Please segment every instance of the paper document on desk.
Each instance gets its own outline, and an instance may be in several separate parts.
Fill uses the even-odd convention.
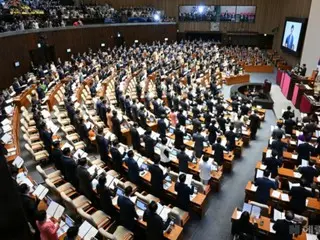
[[[24,163],[24,160],[19,156],[18,155],[12,163],[12,165],[16,166],[17,168],[21,168]]]
[[[292,154],[291,158],[295,160],[299,159],[298,158],[298,155],[294,154]]]
[[[50,215],[48,216],[53,217],[58,220],[59,219],[60,219],[65,209],[65,208],[54,201],[51,201],[50,205],[48,207],[46,213],[47,211],[47,215]]]
[[[269,231],[272,233],[276,233],[273,229],[273,227],[274,223],[272,222],[270,222],[270,227]]]
[[[84,238],[85,236],[93,226],[89,223],[86,221],[85,220],[79,228],[78,235],[80,238]]]
[[[301,178],[302,176],[302,174],[298,172],[294,172],[294,177],[297,178]]]
[[[290,202],[289,195],[285,193],[281,193],[281,200],[284,201],[289,202],[289,200]]]
[[[171,211],[171,209],[169,207],[165,206],[164,206],[160,214],[160,217],[164,220],[162,221],[167,221],[168,217],[168,215]]]
[[[42,110],[41,112],[42,116],[46,119],[50,117],[51,117],[51,116],[50,112],[46,110]]]
[[[179,177],[181,174],[185,174],[186,176],[185,184],[189,186],[191,186],[192,178],[193,180],[193,175],[192,174],[188,174],[181,172],[179,172]]]
[[[308,166],[309,165],[309,161],[307,160],[302,159],[301,164],[302,167]]]
[[[109,187],[112,182],[113,182],[114,178],[114,177],[108,174],[106,176],[106,182],[105,186],[108,187]]]
[[[252,183],[250,190],[254,192],[256,192],[258,187],[253,184]]]
[[[187,149],[185,149],[185,153],[186,153],[192,161],[193,158],[193,153],[195,153],[191,150]]]
[[[43,200],[43,199],[47,194],[49,190],[49,189],[45,187],[41,184],[39,184],[33,193],[33,195],[37,196],[39,200]]]
[[[285,213],[281,212],[276,209],[274,209],[274,213],[273,217],[274,221],[278,221],[276,220],[280,219],[278,220],[285,219]]]
[[[5,125],[1,127],[3,128],[2,129],[4,133],[10,132],[12,129],[11,125]]]
[[[97,168],[97,166],[95,165],[93,165],[87,169],[88,173],[92,176],[94,175],[95,171]]]
[[[78,149],[73,155],[74,159],[79,160],[77,159],[83,158],[87,158],[88,154],[89,153],[87,153],[81,149]]]
[[[5,112],[10,115],[13,113],[14,109],[11,105],[10,106],[6,106],[5,108]]]
[[[140,136],[144,134],[145,132],[145,130],[143,128],[139,127],[138,126],[137,130]]]
[[[263,171],[259,169],[257,169],[256,178],[262,178],[263,176]]]
[[[11,121],[7,118],[5,119],[1,122],[2,126],[9,125],[11,124]]]
[[[281,192],[274,190],[272,192],[272,197],[277,198],[278,200],[279,196],[280,198]]]
[[[72,151],[74,147],[67,142],[60,148],[63,150],[66,148],[68,148]]]
[[[11,141],[12,143],[12,138],[11,134],[7,133],[6,133],[2,136],[1,140],[6,144],[10,143]]]
[[[11,99],[8,99],[4,102],[7,104],[11,104],[13,102],[13,98],[9,98]]]

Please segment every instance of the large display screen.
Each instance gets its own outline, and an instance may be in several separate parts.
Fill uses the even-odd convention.
[[[183,5],[179,7],[179,21],[192,21],[197,22],[201,21],[222,22],[246,22],[251,23],[255,22],[256,12],[256,6],[220,6],[190,5]]]
[[[282,50],[293,54],[298,55],[300,54],[304,38],[306,26],[306,19],[294,18],[286,18],[284,28],[281,46]]]
[[[248,22],[252,23],[255,22],[256,12],[256,6],[237,6],[236,11],[236,22]]]

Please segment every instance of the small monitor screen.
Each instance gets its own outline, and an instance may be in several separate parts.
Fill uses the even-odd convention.
[[[65,219],[65,223],[70,227],[72,227],[74,225],[74,221],[72,220],[70,216],[66,215]]]
[[[124,194],[124,193],[123,189],[122,189],[118,187],[117,190],[116,194],[119,196],[123,196]]]
[[[138,208],[144,211],[146,210],[146,204],[143,202],[139,200],[137,200],[136,205]]]

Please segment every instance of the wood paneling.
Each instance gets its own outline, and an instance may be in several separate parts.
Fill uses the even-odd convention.
[[[100,47],[101,43],[105,43],[107,47],[111,47],[115,46],[115,39],[119,31],[127,44],[131,45],[136,39],[143,43],[151,43],[158,40],[162,41],[167,38],[171,41],[175,41],[176,39],[177,28],[175,24],[160,24],[158,25],[135,25],[127,26],[123,25],[115,26],[107,26],[75,28],[72,27],[60,30],[54,29],[50,31],[35,33],[21,34],[5,37],[0,37],[0,64],[1,68],[0,75],[1,83],[0,88],[8,87],[12,83],[13,78],[21,75],[29,71],[30,63],[31,59],[30,58],[29,51],[36,48],[41,36],[44,36],[47,40],[47,44],[55,46],[55,56],[65,60],[71,55],[65,51],[70,48],[72,53],[85,52],[90,48],[96,51]],[[14,62],[20,61],[20,67],[16,68],[14,66]]]

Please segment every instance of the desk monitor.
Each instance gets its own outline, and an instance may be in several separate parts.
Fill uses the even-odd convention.
[[[74,222],[72,218],[70,216],[66,215],[65,219],[65,223],[70,227],[74,226]]]
[[[145,211],[147,208],[147,204],[138,199],[137,198],[136,206],[143,211]]]
[[[172,127],[169,128],[169,133],[174,134],[175,129]]]
[[[116,193],[117,196],[123,196],[124,194],[124,190],[123,189],[118,187]]]

